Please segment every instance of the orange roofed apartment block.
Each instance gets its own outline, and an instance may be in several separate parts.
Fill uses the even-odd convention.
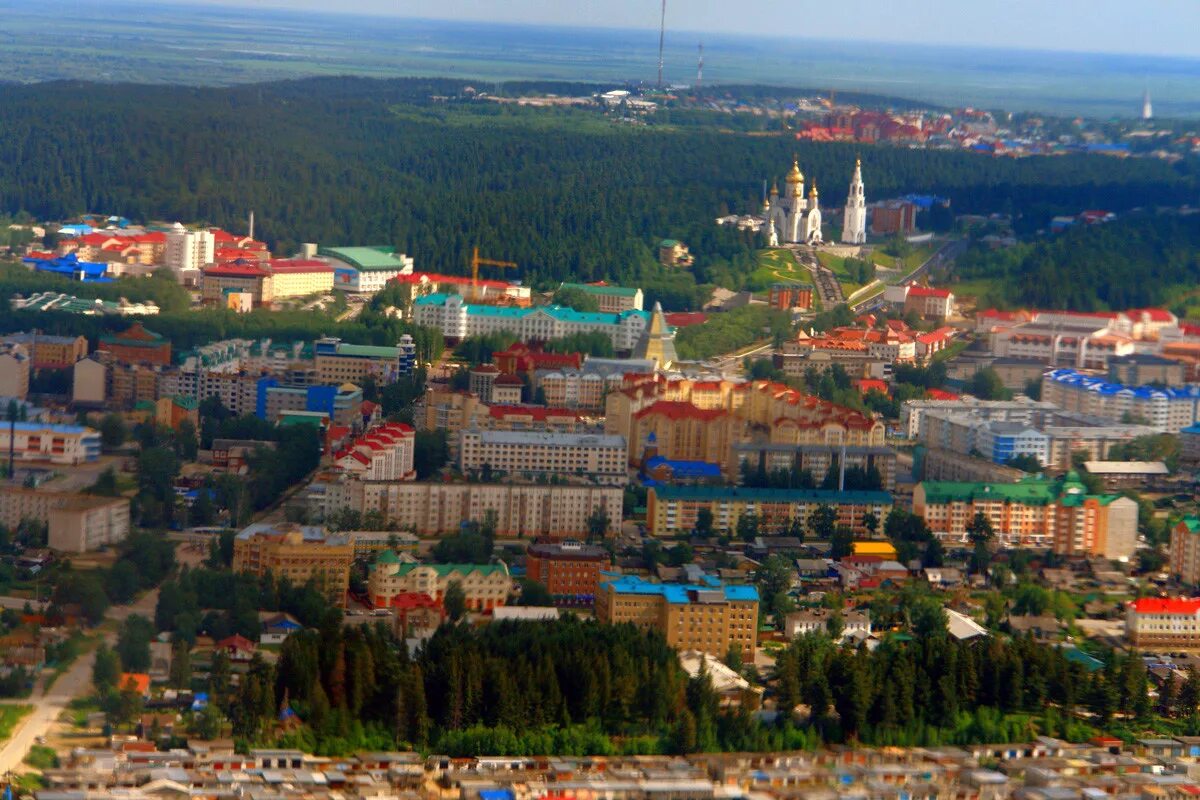
[[[741,382],[725,380],[670,380],[659,375],[628,376],[619,390],[611,392],[606,399],[606,433],[625,436],[630,462],[637,465],[649,436],[654,434],[658,454],[670,460],[698,460],[720,464],[727,476],[737,475],[738,464],[734,445],[755,442],[784,445],[883,446],[885,432],[882,423],[862,413],[795,390],[783,384],[766,381]]]

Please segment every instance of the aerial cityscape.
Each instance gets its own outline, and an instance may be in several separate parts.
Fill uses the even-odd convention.
[[[5,800],[686,800],[690,798],[856,800],[1182,800],[1200,795],[1200,88],[1199,10],[1180,0],[1132,10],[1111,0],[1014,4],[996,21],[972,3],[854,1],[820,9],[767,0],[743,10],[684,0],[614,0],[607,4],[394,0],[80,4],[16,0],[0,19],[0,686],[0,782]]]

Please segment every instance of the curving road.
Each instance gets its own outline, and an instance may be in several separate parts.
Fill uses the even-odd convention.
[[[26,756],[39,737],[45,736],[73,699],[86,695],[92,689],[91,672],[94,659],[94,648],[78,657],[68,670],[55,681],[48,693],[39,686],[30,698],[10,701],[15,704],[32,704],[35,709],[18,724],[13,734],[0,748],[0,775],[20,769]],[[120,622],[135,613],[152,619],[159,590],[153,589],[129,605],[111,607],[106,619]],[[0,596],[0,606],[22,608],[26,600]],[[105,634],[105,641],[111,646],[115,644],[117,634],[114,630]]]

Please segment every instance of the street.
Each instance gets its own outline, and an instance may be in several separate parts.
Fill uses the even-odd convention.
[[[33,704],[34,710],[20,722],[12,735],[0,748],[0,774],[4,774],[21,768],[25,757],[39,737],[45,736],[72,700],[86,695],[91,689],[91,673],[94,657],[94,649],[80,655],[72,666],[55,681],[49,692],[44,692],[40,685],[29,698],[7,701],[13,704]],[[106,619],[120,622],[136,613],[152,619],[157,601],[158,591],[157,587],[129,605],[111,607]],[[7,608],[23,608],[25,599],[0,596],[0,604]],[[115,630],[105,635],[105,641],[111,646],[115,644],[117,634]]]

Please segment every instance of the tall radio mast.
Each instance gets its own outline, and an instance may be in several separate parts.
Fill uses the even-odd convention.
[[[663,86],[663,68],[664,62],[663,57],[663,53],[665,33],[665,22],[666,0],[662,0],[661,5],[660,30],[660,34],[658,54],[658,70],[657,85],[660,90]]]
[[[702,75],[704,62],[703,51],[703,44],[701,41],[698,46],[698,60],[697,75],[695,85],[695,89],[697,90],[701,87],[702,81]]]

